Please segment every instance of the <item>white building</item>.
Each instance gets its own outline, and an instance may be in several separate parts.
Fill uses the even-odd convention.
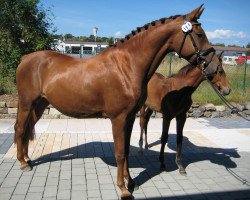
[[[80,55],[84,55],[84,57],[89,56],[87,57],[92,56],[99,52],[100,52],[105,49],[109,46],[108,42],[87,42],[71,41],[67,41],[57,40],[58,39],[54,40],[54,48],[55,50],[64,54],[71,54]]]
[[[237,65],[238,63],[238,56],[223,56],[223,62],[224,64],[233,65]]]

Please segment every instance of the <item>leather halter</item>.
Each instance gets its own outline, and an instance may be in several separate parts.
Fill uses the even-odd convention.
[[[212,47],[208,48],[207,50],[201,51],[199,49],[194,39],[192,34],[193,32],[192,28],[191,30],[184,32],[184,36],[180,47],[179,53],[178,53],[181,58],[181,52],[182,50],[187,36],[190,36],[191,41],[195,50],[196,56],[196,58],[190,63],[193,65],[198,65],[202,64],[204,69],[211,63],[212,59],[215,54],[215,49]],[[207,61],[203,59],[205,58],[202,57],[209,55],[211,53],[213,53],[213,55],[211,59]],[[186,20],[186,15],[184,15],[183,18],[183,24],[189,23],[191,23]],[[200,23],[196,23],[194,24],[200,25]]]

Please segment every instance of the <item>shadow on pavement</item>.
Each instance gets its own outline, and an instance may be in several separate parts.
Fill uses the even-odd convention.
[[[45,163],[60,160],[65,160],[81,158],[87,158],[100,157],[107,165],[116,166],[116,163],[114,155],[114,147],[112,142],[91,142],[84,144],[80,145],[70,148],[42,156],[32,161],[32,165],[35,166]],[[230,158],[239,158],[240,156],[236,149],[228,149],[216,148],[197,146],[190,142],[187,137],[183,136],[183,163],[186,168],[190,164],[202,161],[209,161],[212,163],[222,166],[226,168],[236,168],[237,166],[235,162]],[[139,186],[160,173],[160,163],[158,159],[159,152],[151,150],[145,150],[143,155],[138,155],[139,147],[131,146],[129,151],[134,155],[129,157],[130,168],[143,168],[145,169],[134,178],[134,179]],[[177,167],[175,163],[175,153],[165,153],[165,157],[166,171],[169,172],[177,170]],[[176,150],[175,139],[176,135],[170,133],[168,147],[173,150]],[[150,146],[160,143],[157,141]]]

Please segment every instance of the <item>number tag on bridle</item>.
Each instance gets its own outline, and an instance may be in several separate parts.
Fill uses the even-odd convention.
[[[184,31],[186,33],[191,31],[192,29],[192,24],[189,22],[185,22],[182,26],[183,33]]]

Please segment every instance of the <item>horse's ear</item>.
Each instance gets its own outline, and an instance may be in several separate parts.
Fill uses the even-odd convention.
[[[195,9],[191,12],[188,14],[187,15],[187,19],[190,21],[194,21],[198,19],[199,19],[205,8],[203,8],[204,3],[203,5],[202,3],[202,5]]]

